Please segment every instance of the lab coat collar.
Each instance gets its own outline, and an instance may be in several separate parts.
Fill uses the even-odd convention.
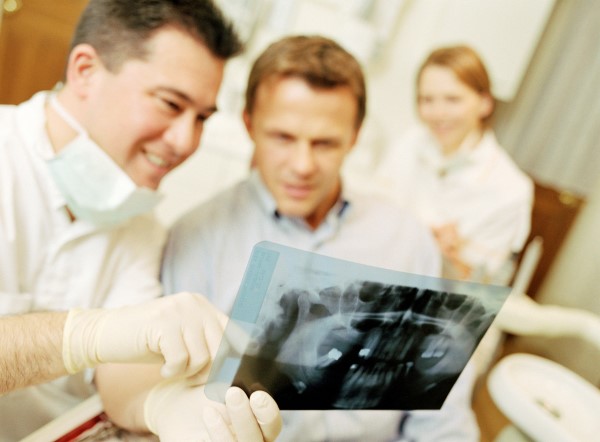
[[[449,156],[443,155],[435,139],[430,135],[427,136],[428,141],[419,152],[419,158],[432,169],[437,171],[438,175],[442,177],[470,166],[471,165],[485,162],[487,157],[491,154],[493,150],[491,146],[497,143],[494,134],[491,130],[486,130],[483,134],[479,142],[474,142],[472,137],[467,137],[456,152]]]
[[[48,137],[46,126],[46,122],[45,105],[51,93],[44,91],[36,93],[30,100],[24,102],[17,107],[17,125],[20,135],[25,142],[28,148],[44,160],[47,160],[55,155]]]
[[[18,105],[16,112],[16,122],[20,136],[32,156],[38,158],[39,173],[48,193],[50,207],[59,212],[65,219],[65,223],[70,224],[69,235],[75,237],[101,230],[109,229],[112,227],[98,226],[84,220],[70,221],[66,208],[66,201],[51,176],[46,163],[56,155],[50,141],[46,127],[46,117],[45,108],[46,104],[54,92],[50,91],[43,91],[37,93],[29,100]],[[129,220],[122,224],[128,224]]]
[[[49,98],[53,92],[44,91],[36,93],[30,100],[18,105],[16,116],[17,125],[19,133],[31,155],[39,159],[40,173],[45,183],[49,195],[51,207],[57,210],[61,210],[66,206],[66,202],[50,175],[46,162],[54,156],[55,154],[50,141],[46,127],[46,119],[45,106]]]

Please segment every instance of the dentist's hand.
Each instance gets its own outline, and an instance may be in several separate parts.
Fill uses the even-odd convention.
[[[467,279],[470,275],[472,270],[469,265],[464,262],[462,258],[463,249],[465,245],[464,239],[459,234],[457,226],[453,223],[432,227],[432,231],[442,254],[452,266],[457,278],[462,279]]]
[[[142,304],[115,309],[70,310],[63,333],[63,359],[65,366],[70,373],[74,373],[86,367],[93,367],[100,363],[113,362],[165,362],[160,373],[165,377],[180,375],[191,376],[202,370],[216,353],[227,319],[204,296],[188,293],[179,294],[160,298]]]
[[[206,397],[203,386],[194,386],[186,379],[165,380],[152,389],[145,402],[144,413],[146,424],[151,432],[159,436],[161,442],[209,442],[269,442],[274,441],[281,431],[282,422],[278,406],[270,395],[262,391],[255,391],[249,399],[242,390],[236,387],[229,387],[225,397],[225,405],[210,400]]]

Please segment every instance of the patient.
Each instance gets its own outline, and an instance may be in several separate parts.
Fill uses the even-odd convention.
[[[495,138],[491,123],[494,104],[489,77],[483,62],[474,50],[465,45],[435,49],[425,60],[418,71],[416,85],[417,112],[423,125],[415,128],[389,146],[376,173],[382,189],[419,216],[433,231],[444,256],[444,274],[448,277],[498,283],[509,282],[500,271],[512,255],[520,252],[529,234],[533,192],[532,182],[514,163]]]
[[[254,146],[254,167],[249,177],[183,217],[173,228],[164,256],[162,276],[166,292],[174,293],[182,288],[202,292],[226,313],[230,311],[253,247],[257,242],[265,240],[333,257],[385,268],[424,275],[439,276],[441,268],[439,251],[429,229],[409,214],[386,200],[369,195],[353,192],[342,183],[339,171],[357,139],[366,112],[366,93],[363,72],[357,61],[334,41],[319,37],[296,36],[282,39],[268,47],[256,60],[249,75],[243,119]],[[398,411],[305,411],[283,412],[284,422],[281,441],[328,441],[447,440],[478,441],[478,431],[470,405],[471,396],[468,366],[440,411],[415,412],[409,415]]]

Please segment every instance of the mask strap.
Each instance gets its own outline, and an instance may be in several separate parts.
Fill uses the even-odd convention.
[[[63,106],[58,100],[55,93],[50,99],[50,104],[52,107],[71,128],[81,134],[87,134],[87,131],[83,127]]]

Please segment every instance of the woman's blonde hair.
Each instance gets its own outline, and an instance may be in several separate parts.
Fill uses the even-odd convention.
[[[418,84],[425,69],[430,66],[437,66],[446,68],[451,70],[461,82],[479,94],[490,98],[494,103],[494,99],[491,89],[491,84],[487,70],[483,62],[477,52],[470,47],[465,45],[458,45],[439,48],[431,52],[419,68],[416,79],[417,85],[417,97],[418,95]],[[491,122],[493,113],[494,106],[492,104],[492,111],[482,119],[483,126],[489,126]]]

